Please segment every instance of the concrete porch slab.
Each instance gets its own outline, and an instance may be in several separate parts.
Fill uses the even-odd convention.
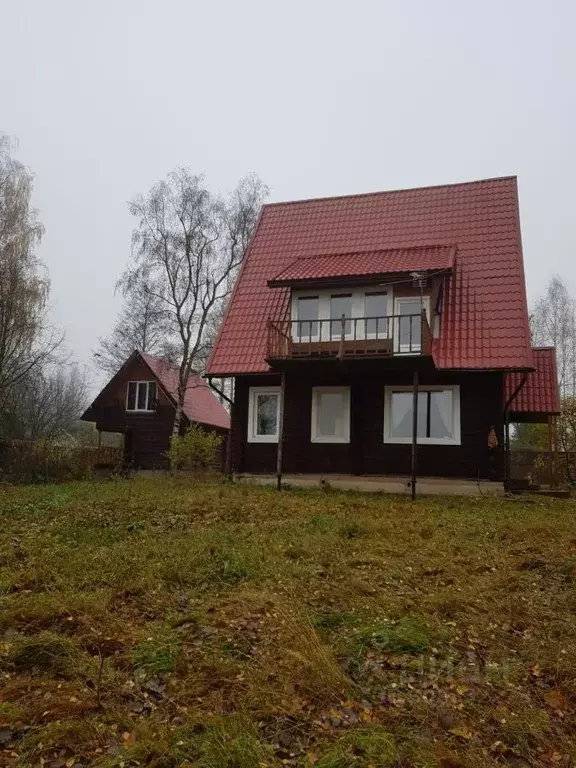
[[[365,476],[343,475],[291,474],[282,476],[282,485],[307,488],[329,487],[333,489],[410,495],[410,478],[405,476]],[[417,480],[417,495],[472,495],[476,496],[487,495],[504,495],[503,483],[447,478],[423,477]],[[241,474],[234,477],[235,482],[262,485],[276,485],[276,475]]]

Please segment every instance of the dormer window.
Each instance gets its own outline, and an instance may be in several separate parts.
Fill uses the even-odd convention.
[[[127,388],[126,410],[132,412],[147,412],[154,411],[156,407],[157,391],[157,386],[155,381],[129,381]]]

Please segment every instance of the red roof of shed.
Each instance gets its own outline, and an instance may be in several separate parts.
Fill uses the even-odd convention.
[[[307,258],[300,258],[291,263],[286,269],[270,281],[270,284],[292,284],[302,281],[309,281],[337,277],[350,277],[375,275],[384,275],[392,273],[406,273],[414,271],[447,270],[452,268],[456,250],[455,246],[441,246],[435,245],[413,248],[391,249],[333,255],[320,255]]]
[[[510,406],[510,412],[520,414],[527,413],[547,415],[552,415],[560,412],[560,400],[557,376],[556,355],[554,347],[533,348],[534,371],[528,374],[528,379]],[[513,373],[506,376],[505,385],[505,397],[507,402],[524,376],[520,373]]]
[[[184,414],[192,421],[212,426],[230,429],[230,418],[228,413],[218,400],[214,392],[200,376],[190,376],[184,404]],[[176,402],[179,376],[178,370],[163,359],[144,353],[139,353],[142,358],[152,371],[167,394]]]
[[[525,369],[533,367],[524,279],[516,177],[506,177],[460,184],[264,205],[208,367],[208,375],[228,375],[270,371],[265,359],[267,319],[282,316],[289,306],[290,288],[270,288],[268,282],[288,268],[297,259],[321,255],[339,259],[343,253],[360,253],[420,247],[438,243],[455,244],[459,250],[456,264],[444,294],[440,336],[433,342],[433,359],[440,369]]]

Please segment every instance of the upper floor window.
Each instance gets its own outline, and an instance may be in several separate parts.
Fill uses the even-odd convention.
[[[156,407],[157,391],[157,386],[155,381],[129,381],[127,389],[126,411],[138,411],[142,412],[149,411],[154,411]]]

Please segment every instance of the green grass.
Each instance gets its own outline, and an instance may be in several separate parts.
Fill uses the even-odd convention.
[[[56,764],[118,768],[131,766],[229,768],[293,765],[326,768],[386,767],[427,768],[541,765],[569,765],[576,760],[576,523],[572,502],[541,499],[409,499],[329,491],[283,491],[165,478],[0,489],[0,764],[28,768]]]

